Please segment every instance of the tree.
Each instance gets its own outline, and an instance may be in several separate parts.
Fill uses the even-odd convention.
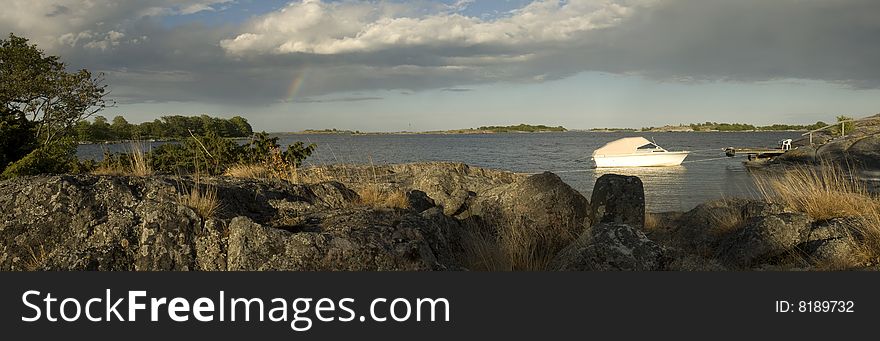
[[[124,117],[120,116],[115,116],[112,121],[112,123],[110,126],[110,131],[116,140],[124,140],[131,139],[132,135],[132,127],[129,123]]]
[[[107,120],[105,116],[97,116],[94,121],[91,125],[90,134],[95,140],[100,140],[104,141],[112,139],[111,127]]]
[[[9,164],[22,158],[34,150],[37,146],[37,141],[33,134],[33,124],[20,113],[14,113],[6,107],[0,107],[0,172],[2,172]]]
[[[234,116],[229,120],[235,127],[236,133],[235,137],[247,137],[253,135],[253,130],[251,126],[245,118],[238,116]]]
[[[102,75],[94,76],[86,69],[70,73],[66,71],[65,64],[56,56],[48,56],[35,45],[29,45],[27,39],[10,34],[8,39],[0,40],[0,99],[3,107],[17,115],[23,115],[35,124],[33,133],[39,140],[41,144],[48,145],[58,138],[70,135],[76,123],[93,115],[110,105],[104,98],[107,92]]]

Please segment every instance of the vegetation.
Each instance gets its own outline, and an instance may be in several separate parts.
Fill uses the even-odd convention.
[[[101,75],[94,76],[87,70],[68,72],[64,63],[56,56],[48,56],[34,45],[29,45],[27,39],[10,34],[7,39],[0,39],[0,170],[5,178],[13,176],[46,173],[73,172],[80,168],[75,158],[74,127],[81,121],[99,112],[112,104],[104,99],[107,92]]]
[[[553,259],[562,249],[576,241],[584,226],[576,222],[567,222],[560,218],[559,223],[546,228],[542,228],[528,221],[525,216],[518,219],[494,219],[489,223],[480,219],[471,219],[464,222],[469,226],[463,233],[464,262],[469,269],[480,271],[544,271],[549,270],[550,264]]]
[[[502,126],[482,126],[476,129],[482,131],[488,131],[496,133],[519,132],[564,132],[568,130],[562,126],[552,127],[544,125],[538,125],[518,124],[520,125]]]
[[[852,176],[850,171],[834,164],[826,163],[817,167],[809,166],[790,167],[781,173],[760,173],[755,176],[755,182],[759,190],[767,201],[779,203],[794,210],[806,213],[815,220],[826,220],[838,218],[849,219],[849,225],[851,229],[852,239],[858,241],[858,245],[853,245],[855,250],[860,250],[865,261],[876,262],[880,257],[880,198],[870,192],[864,183]],[[846,268],[849,264],[833,264],[833,268]]]
[[[250,137],[253,133],[253,129],[246,119],[239,116],[227,119],[212,117],[205,115],[191,117],[176,115],[172,116],[164,116],[153,121],[139,124],[131,124],[122,116],[115,116],[112,122],[108,122],[106,118],[102,116],[95,117],[94,122],[83,120],[78,122],[75,127],[76,136],[81,141],[112,141],[136,139],[162,139],[166,140],[187,138],[193,135],[205,135],[210,132],[222,137]]]
[[[234,172],[241,172],[243,165],[262,166],[269,171],[284,175],[298,167],[316,148],[315,144],[305,145],[300,141],[282,150],[277,137],[270,137],[265,133],[256,133],[249,142],[241,145],[234,141],[220,137],[215,131],[209,131],[203,136],[191,136],[180,143],[167,143],[146,152],[143,163],[149,162],[151,168],[161,173],[172,174],[187,174],[200,173],[210,175],[222,175],[234,166]],[[134,153],[106,154],[104,160],[98,165],[99,169],[135,169],[137,158]]]
[[[813,130],[827,126],[826,122],[819,121],[811,125],[798,125],[776,124],[764,126],[756,126],[751,124],[735,123],[727,123],[709,122],[693,124],[689,126],[695,131],[777,131],[800,130]]]

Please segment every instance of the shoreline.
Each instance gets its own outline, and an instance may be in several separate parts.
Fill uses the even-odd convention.
[[[0,224],[0,240],[6,240],[5,257],[0,258],[0,270],[82,270],[84,266],[103,271],[164,270],[410,271],[465,270],[660,271],[823,270],[832,263],[850,269],[876,269],[877,265],[854,254],[861,240],[848,233],[849,220],[821,219],[766,200],[727,198],[706,202],[687,212],[646,213],[644,187],[639,177],[608,174],[598,178],[589,197],[573,189],[552,172],[527,175],[451,162],[435,162],[352,167],[319,167],[301,170],[296,182],[267,178],[216,176],[45,175],[16,178],[0,182],[0,208],[11,214]],[[465,257],[474,243],[499,250],[491,264]],[[44,245],[53,252],[26,264],[11,261],[28,256],[28,246]],[[194,187],[208,190],[215,205],[206,209],[204,201],[190,201]],[[510,233],[529,242],[512,249],[503,243]],[[523,256],[536,256],[529,241],[542,244],[537,258],[519,264]],[[108,231],[99,238],[82,238],[87,231]],[[778,257],[795,251],[805,254],[802,258]],[[174,238],[155,237],[174,233]],[[488,234],[473,234],[476,228]],[[58,203],[80,202],[71,206]],[[715,250],[707,255],[700,250]],[[179,261],[166,262],[169,256]],[[791,235],[779,231],[797,231]]]

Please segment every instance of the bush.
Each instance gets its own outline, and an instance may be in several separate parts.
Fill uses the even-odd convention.
[[[0,141],[0,172],[3,172],[6,167],[11,163],[21,159],[36,149],[38,144],[33,131],[34,124],[21,115],[16,115],[10,112],[5,108],[0,108]]]
[[[76,144],[72,139],[68,138],[59,139],[47,145],[43,145],[31,152],[19,160],[9,165],[2,173],[2,178],[6,179],[18,176],[36,175],[47,173],[56,174],[69,173],[73,173],[79,170],[80,166],[75,156]]]
[[[264,133],[256,134],[250,142],[240,146],[233,140],[224,138],[213,132],[209,132],[201,136],[190,137],[182,143],[168,143],[155,148],[146,155],[154,170],[165,174],[197,173],[212,175],[221,175],[231,167],[238,165],[253,165],[258,164],[267,167],[268,171],[275,173],[286,173],[299,166],[315,149],[315,144],[305,145],[301,141],[289,146],[286,150],[282,150],[277,137],[270,138]],[[110,168],[131,166],[126,162],[131,159],[126,153],[117,155],[107,155],[100,165]]]

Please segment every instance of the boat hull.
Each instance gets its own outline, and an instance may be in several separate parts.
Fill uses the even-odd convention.
[[[616,155],[609,155],[593,156],[593,161],[597,168],[639,167],[662,167],[677,166],[681,164],[688,155],[688,152],[664,152],[662,153],[647,153]]]

